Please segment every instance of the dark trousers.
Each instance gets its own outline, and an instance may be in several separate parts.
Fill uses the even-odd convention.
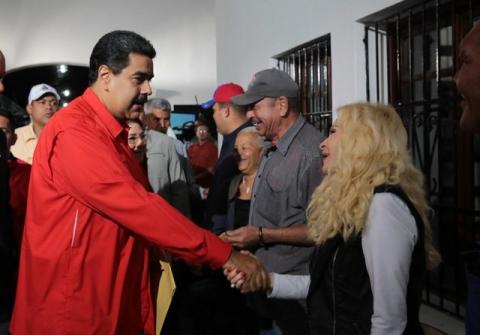
[[[466,328],[466,335],[480,334],[480,253],[477,253],[475,258],[471,261],[467,268],[467,272],[466,274],[468,289],[466,312],[465,324]]]
[[[248,296],[248,305],[260,316],[274,320],[282,332],[282,335],[305,335],[309,334],[308,318],[305,300],[270,299],[267,298],[265,294],[261,293],[256,294],[252,294]]]

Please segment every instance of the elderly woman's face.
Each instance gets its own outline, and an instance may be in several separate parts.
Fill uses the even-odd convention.
[[[256,172],[260,161],[262,152],[262,148],[260,144],[258,139],[258,135],[254,133],[245,132],[243,133],[239,133],[236,139],[235,144],[235,157],[240,171],[245,174],[251,174]]]
[[[128,138],[128,145],[133,151],[137,159],[141,161],[144,159],[146,150],[146,142],[144,130],[142,128],[139,124],[135,122],[131,122],[129,125]]]
[[[342,127],[340,123],[339,123],[337,118],[333,123],[328,136],[324,141],[320,143],[320,149],[322,153],[323,158],[323,162],[322,171],[324,174],[328,174],[328,170],[336,159],[337,146],[340,139],[343,134]]]

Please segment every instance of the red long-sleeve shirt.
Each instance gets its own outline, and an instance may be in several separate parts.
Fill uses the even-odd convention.
[[[197,227],[157,195],[146,191],[148,182],[139,164],[128,147],[125,128],[105,108],[92,90],[87,89],[84,94],[54,116],[43,131],[36,149],[31,175],[26,223],[22,247],[18,288],[11,328],[12,334],[137,334],[143,331],[147,334],[154,334],[154,322],[148,275],[148,246],[150,242],[191,262],[205,263],[217,268],[226,262],[231,252],[231,247],[212,234]]]
[[[13,231],[17,246],[20,246],[22,237],[25,219],[27,203],[28,186],[30,175],[31,165],[12,156],[8,161],[9,173],[10,201],[10,205],[12,209],[12,215]]]
[[[188,149],[188,155],[190,159],[197,184],[205,188],[209,188],[211,186],[213,174],[213,170],[218,157],[218,150],[216,144],[211,141],[206,142],[201,144],[198,142],[191,145]]]

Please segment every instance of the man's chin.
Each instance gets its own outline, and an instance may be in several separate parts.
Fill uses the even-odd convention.
[[[480,109],[472,109],[466,104],[463,105],[463,110],[462,115],[460,121],[460,128],[464,131],[471,132],[480,133]]]
[[[143,111],[143,105],[139,104],[134,104],[130,109],[130,111],[135,112],[139,112]]]

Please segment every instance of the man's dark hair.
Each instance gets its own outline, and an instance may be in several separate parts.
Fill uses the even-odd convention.
[[[93,49],[90,59],[89,78],[89,85],[93,84],[97,79],[98,75],[98,70],[101,65],[106,65],[111,69],[114,74],[120,73],[123,69],[129,65],[129,57],[130,53],[134,53],[146,56],[153,59],[156,55],[156,51],[152,45],[148,40],[134,32],[117,30],[109,33],[100,38]]]
[[[247,106],[237,105],[231,102],[227,102],[223,103],[219,102],[218,104],[220,108],[224,108],[228,106],[230,106],[233,111],[235,112],[239,115],[245,115],[247,111]]]

